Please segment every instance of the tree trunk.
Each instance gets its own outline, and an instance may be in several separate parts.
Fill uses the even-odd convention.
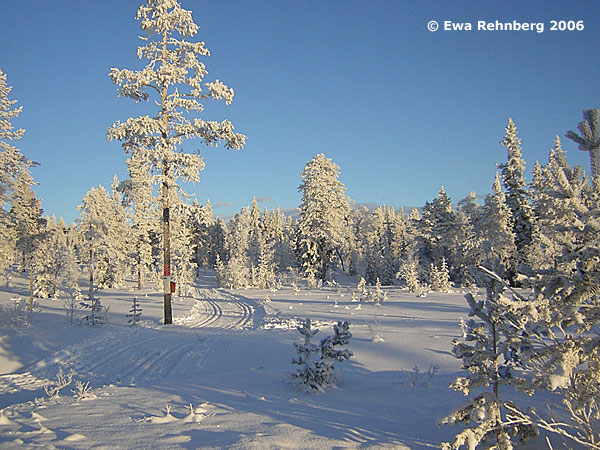
[[[93,296],[94,272],[93,251],[92,247],[90,242],[90,249],[89,253],[90,257],[89,270],[90,271],[89,278],[89,297],[91,301],[94,297]]]
[[[170,286],[171,276],[170,245],[170,226],[168,188],[168,160],[164,156],[162,175],[163,175],[162,186],[163,208],[163,224],[164,256],[163,286],[164,298],[164,325],[172,324],[172,298]],[[162,145],[168,148],[168,118],[166,109],[167,99],[167,86],[164,85],[161,92],[162,123],[163,127],[162,136]],[[162,61],[163,67],[166,63],[167,57],[167,32],[163,32],[162,53]]]
[[[141,290],[141,284],[142,286],[141,277],[141,256],[140,252],[138,252],[137,277],[137,290]]]
[[[168,185],[166,179],[163,182],[163,224],[164,246],[164,264],[163,281],[164,303],[164,324],[172,324],[172,296],[170,287],[171,277],[170,244],[170,226],[168,190]],[[163,163],[163,174],[166,173],[167,164],[166,159]]]
[[[29,311],[33,311],[33,260],[30,265],[29,276]]]

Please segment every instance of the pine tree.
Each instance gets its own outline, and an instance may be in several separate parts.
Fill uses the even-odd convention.
[[[346,321],[342,322],[338,322],[334,327],[334,335],[322,339],[320,343],[320,360],[315,364],[317,372],[316,380],[321,387],[335,385],[339,378],[339,374],[336,369],[335,362],[342,362],[351,358],[354,354],[349,350],[341,347],[348,345],[352,335],[349,330],[350,324]]]
[[[198,268],[214,268],[215,260],[212,235],[215,222],[210,201],[211,200],[207,200],[205,205],[201,205],[195,200],[190,207],[190,218],[191,222],[190,226],[192,230],[192,245],[194,249],[194,259]]]
[[[521,387],[525,384],[514,355],[520,348],[520,324],[518,318],[525,308],[520,300],[514,300],[504,296],[505,285],[498,276],[484,269],[473,272],[479,286],[486,288],[486,298],[478,301],[470,292],[465,297],[471,309],[469,315],[474,318],[462,323],[463,339],[453,339],[453,354],[463,361],[462,368],[469,373],[465,376],[457,377],[450,387],[468,396],[473,390],[490,387],[491,391],[481,393],[471,398],[440,421],[441,425],[463,423],[467,428],[456,435],[452,443],[446,442],[442,444],[442,450],[458,449],[464,446],[470,450],[476,449],[481,443],[491,439],[495,439],[495,450],[512,450],[511,438],[518,436],[521,441],[537,436],[537,429],[525,418],[517,420],[507,416],[519,411],[518,407],[502,398],[500,387],[505,386]]]
[[[493,194],[486,196],[481,216],[477,223],[476,234],[481,244],[481,256],[483,263],[488,269],[496,271],[502,276],[508,276],[515,271],[514,265],[516,249],[512,214],[505,201],[505,195],[501,188],[499,175],[497,172],[495,178],[492,190]]]
[[[338,165],[333,162],[322,154],[318,154],[310,161],[306,165],[301,175],[303,180],[298,189],[303,194],[297,226],[296,247],[303,271],[325,281],[329,271],[336,261],[340,262],[343,269],[343,258],[347,247],[349,231],[348,226],[350,207],[349,201],[345,194],[345,187],[338,179],[340,170]]]
[[[215,145],[223,141],[226,148],[241,149],[245,142],[245,136],[235,132],[230,121],[214,122],[197,118],[189,119],[185,116],[190,112],[202,112],[201,100],[210,98],[230,104],[233,99],[234,91],[218,80],[202,84],[204,78],[207,73],[205,65],[198,59],[210,54],[203,42],[192,42],[188,39],[195,36],[199,27],[193,22],[191,12],[182,8],[177,0],[148,0],[139,9],[136,17],[145,33],[143,39],[146,43],[138,49],[138,57],[149,61],[145,68],[139,71],[111,69],[110,76],[114,83],[120,86],[119,94],[137,101],[148,101],[151,93],[157,96],[158,113],[155,117],[145,116],[129,119],[124,123],[116,122],[108,131],[108,138],[120,140],[125,151],[130,154],[139,152],[153,170],[159,173],[163,214],[164,312],[164,324],[172,324],[170,281],[171,274],[169,190],[174,188],[179,177],[186,181],[197,181],[205,162],[195,153],[186,153],[181,150],[183,139],[197,138],[208,145]]]
[[[591,174],[594,185],[598,184],[597,178],[600,177],[600,109],[595,109],[588,109],[583,111],[584,120],[578,124],[578,129],[582,135],[579,135],[571,130],[567,132],[566,137],[572,140],[579,145],[580,150],[589,152],[590,158]]]
[[[298,354],[297,357],[292,359],[292,363],[299,366],[295,374],[292,375],[292,381],[308,390],[316,391],[323,390],[318,379],[318,373],[313,356],[320,348],[311,342],[312,338],[320,331],[317,329],[312,329],[311,321],[308,317],[302,326],[297,327],[298,332],[305,338],[302,344],[295,342],[294,346]]]
[[[29,297],[30,310],[33,309],[34,284],[35,274],[35,266],[39,253],[40,245],[44,238],[46,222],[42,217],[41,199],[37,199],[34,192],[31,187],[34,183],[32,178],[27,169],[23,168],[18,176],[12,192],[10,213],[15,224],[16,230],[16,247],[20,254],[22,265],[22,270],[29,269]]]
[[[16,179],[23,167],[27,167],[31,164],[11,142],[20,139],[26,131],[23,129],[15,129],[12,124],[12,120],[16,119],[22,111],[22,107],[13,107],[18,101],[9,99],[9,95],[12,89],[7,83],[7,76],[0,68],[0,206],[4,206],[8,200]]]
[[[524,178],[525,162],[522,157],[521,150],[521,141],[517,134],[517,128],[512,119],[510,118],[501,144],[508,150],[508,159],[507,163],[497,165],[501,170],[503,184],[506,190],[506,203],[512,213],[513,227],[517,252],[517,264],[523,262],[527,262],[527,249],[532,240],[532,228],[533,214],[526,187],[526,183]]]
[[[35,267],[35,283],[37,295],[43,297],[52,297],[60,292],[65,293],[73,292],[79,288],[78,281],[78,269],[73,248],[68,241],[67,228],[62,218],[57,222],[53,214],[46,221],[46,229],[42,240],[40,241],[38,250],[39,256],[36,260]]]
[[[542,191],[550,209],[543,215],[542,232],[550,241],[556,244],[557,251],[552,265],[532,272],[533,297],[537,299],[539,304],[529,310],[523,325],[522,335],[527,337],[524,363],[534,376],[529,389],[533,391],[539,389],[552,391],[561,396],[560,409],[566,409],[567,415],[562,412],[560,420],[544,419],[534,414],[532,420],[542,428],[568,438],[589,448],[597,448],[600,444],[600,427],[597,420],[600,415],[600,341],[597,330],[600,325],[600,192],[597,184],[591,189],[580,168],[570,169],[559,151],[555,149],[545,170],[547,186]]]
[[[0,68],[0,272],[5,278],[8,287],[10,280],[10,267],[14,260],[17,252],[16,241],[18,237],[13,218],[8,215],[3,207],[7,203],[20,172],[34,164],[25,158],[12,142],[21,138],[26,130],[22,129],[15,129],[12,122],[22,112],[22,107],[13,107],[18,102],[9,98],[12,87],[7,84],[7,76]]]
[[[153,237],[157,232],[156,225],[157,218],[156,203],[152,187],[153,181],[148,164],[142,158],[134,154],[127,161],[129,179],[122,183],[120,189],[124,195],[126,202],[131,208],[131,218],[132,224],[131,231],[133,242],[131,257],[134,265],[137,279],[137,290],[141,289],[145,278],[150,271],[154,263],[153,250]]]
[[[84,240],[80,256],[81,260],[88,265],[90,274],[90,297],[93,297],[94,287],[103,288],[114,287],[120,283],[127,272],[129,264],[128,258],[127,229],[126,217],[122,207],[120,207],[118,197],[111,197],[102,185],[89,190],[82,199],[82,204],[78,208],[81,212],[81,218],[79,222],[79,230]]]
[[[442,258],[446,259],[448,266],[453,267],[454,263],[451,258],[452,253],[450,236],[454,231],[456,219],[456,214],[452,207],[451,200],[446,193],[444,187],[442,186],[436,198],[431,203],[426,201],[418,226],[420,235],[417,239],[419,243],[419,257],[421,264],[427,267],[431,264],[435,266],[441,264]]]
[[[292,377],[292,381],[302,388],[314,392],[318,391],[323,392],[326,387],[335,384],[339,377],[335,367],[335,362],[342,362],[352,357],[353,353],[345,348],[338,348],[348,344],[352,335],[349,330],[350,324],[346,322],[338,322],[334,327],[334,336],[328,336],[322,339],[318,347],[310,341],[320,331],[312,328],[311,320],[307,318],[302,326],[296,328],[304,338],[304,343],[294,343],[298,356],[291,361],[300,366]],[[317,353],[320,353],[319,360],[315,359]]]
[[[448,292],[450,285],[450,281],[449,270],[444,257],[439,265],[435,265],[431,264],[430,269],[430,286],[432,291],[441,292]]]
[[[350,251],[348,267],[348,271],[349,275],[355,275],[359,274],[364,275],[366,272],[366,266],[368,259],[368,230],[370,226],[370,214],[368,208],[363,205],[351,208],[350,217]]]
[[[191,216],[190,206],[174,196],[170,202],[174,213],[171,224],[173,240],[173,244],[171,248],[172,254],[172,258],[173,278],[178,289],[178,295],[187,295],[187,288],[196,279],[197,273],[197,265],[194,258],[193,239],[193,220]]]

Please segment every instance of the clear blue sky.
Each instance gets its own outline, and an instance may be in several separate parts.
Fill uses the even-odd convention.
[[[473,190],[482,196],[491,191],[496,165],[506,159],[505,149],[499,145],[509,116],[515,120],[522,140],[528,175],[535,160],[545,161],[556,136],[576,127],[584,108],[600,107],[600,2],[596,0],[563,1],[369,0],[320,1],[242,0],[217,1],[181,0],[201,28],[197,38],[204,41],[213,54],[205,60],[209,72],[206,82],[218,78],[235,89],[234,104],[207,103],[204,118],[210,120],[230,119],[238,131],[248,135],[247,147],[239,152],[201,146],[206,165],[199,184],[189,188],[202,203],[209,197],[217,214],[230,216],[257,196],[262,207],[292,209],[300,203],[298,174],[315,154],[323,153],[341,166],[341,180],[357,203],[420,206],[435,197],[442,184],[455,203]],[[101,183],[108,187],[114,174],[126,178],[125,155],[118,142],[106,141],[106,128],[116,121],[143,114],[145,110],[129,99],[119,98],[107,74],[111,67],[136,68],[139,24],[134,17],[141,0],[0,1],[0,66],[24,112],[14,124],[28,130],[18,146],[26,156],[40,163],[33,171],[45,213],[64,217],[68,223],[78,216],[76,208],[86,190]],[[545,32],[427,31],[429,20],[462,22],[491,21],[544,22]],[[585,31],[549,31],[551,20],[584,20]],[[570,163],[589,167],[588,156],[563,139]]]

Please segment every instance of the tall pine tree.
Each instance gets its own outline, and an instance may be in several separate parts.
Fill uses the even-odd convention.
[[[145,44],[138,48],[138,57],[148,60],[148,64],[141,70],[111,69],[110,76],[114,83],[120,86],[119,94],[137,101],[148,101],[152,93],[158,107],[156,115],[130,118],[124,123],[116,122],[108,131],[108,138],[120,140],[125,151],[129,154],[140,152],[151,168],[159,174],[163,215],[163,240],[164,324],[172,323],[170,283],[171,271],[169,190],[175,187],[180,177],[185,181],[197,181],[205,163],[197,153],[185,153],[181,146],[184,139],[196,138],[208,145],[217,145],[221,140],[226,148],[241,149],[245,142],[246,136],[235,132],[232,123],[227,120],[219,122],[187,117],[191,113],[199,113],[203,111],[202,99],[224,100],[226,104],[232,103],[234,91],[218,80],[202,84],[207,71],[205,65],[198,59],[211,54],[203,42],[192,42],[188,39],[196,35],[199,28],[193,21],[191,12],[182,8],[177,0],[148,0],[139,8],[136,19],[140,20]]]

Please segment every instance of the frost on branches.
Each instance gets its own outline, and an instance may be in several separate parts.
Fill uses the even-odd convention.
[[[465,297],[471,309],[469,314],[472,318],[462,324],[463,338],[453,340],[453,354],[463,361],[462,367],[469,374],[457,378],[449,387],[468,396],[472,391],[487,388],[491,390],[471,397],[468,402],[462,405],[440,421],[440,424],[463,424],[468,427],[456,435],[453,441],[441,444],[444,450],[465,448],[473,450],[485,441],[494,440],[496,450],[512,450],[511,438],[517,437],[521,442],[537,436],[538,432],[528,419],[515,419],[513,411],[520,411],[515,405],[502,399],[500,389],[503,386],[524,387],[526,383],[520,373],[521,329],[520,317],[524,306],[522,301],[509,298],[504,295],[505,285],[498,276],[484,268],[480,268],[472,273],[479,285],[486,288],[486,298],[478,301],[470,292]],[[511,408],[507,415],[507,406]]]
[[[513,230],[515,234],[515,242],[518,262],[523,262],[527,260],[527,249],[532,240],[532,232],[533,212],[530,204],[524,177],[525,165],[521,152],[521,141],[517,134],[517,128],[512,119],[510,118],[501,144],[507,148],[508,156],[507,163],[498,165],[502,172],[502,180],[507,192],[506,195],[506,203],[512,214],[513,226]]]
[[[566,137],[572,140],[579,145],[580,150],[589,152],[590,156],[590,162],[593,182],[596,187],[598,185],[600,174],[600,109],[588,109],[583,111],[584,120],[578,124],[578,129],[582,135],[579,135],[573,131],[568,131]]]
[[[338,322],[334,327],[334,336],[328,336],[322,339],[318,347],[310,341],[320,330],[312,328],[311,321],[308,317],[303,326],[297,328],[299,332],[304,338],[304,343],[294,343],[298,356],[291,361],[299,366],[296,373],[292,375],[292,381],[300,387],[308,391],[317,392],[323,392],[327,386],[335,385],[339,377],[335,367],[335,362],[342,362],[353,356],[352,352],[341,347],[347,345],[352,335],[349,331],[350,324],[346,322]],[[315,360],[317,353],[319,353],[319,359]]]
[[[109,75],[114,83],[118,85],[120,95],[137,101],[148,101],[153,97],[157,106],[156,116],[146,115],[116,123],[108,129],[107,136],[109,140],[118,139],[127,153],[142,159],[153,172],[157,173],[161,189],[163,228],[164,278],[167,287],[171,274],[169,190],[176,186],[179,178],[185,181],[199,181],[199,172],[205,166],[202,158],[196,153],[183,152],[182,146],[184,139],[198,139],[205,144],[212,146],[222,142],[226,148],[241,150],[247,137],[235,132],[230,120],[210,121],[188,115],[201,113],[204,109],[201,101],[206,99],[223,100],[228,104],[232,103],[234,91],[217,79],[213,82],[203,82],[208,70],[200,59],[211,54],[202,42],[192,42],[188,39],[195,36],[199,28],[193,21],[191,12],[182,8],[177,0],[148,0],[139,9],[136,16],[145,35],[141,39],[146,43],[138,48],[138,57],[149,61],[141,71],[112,68]],[[164,291],[164,324],[172,324],[171,293]]]
[[[18,117],[22,110],[22,107],[13,107],[18,101],[9,99],[9,95],[12,89],[7,83],[7,76],[0,68],[0,206],[5,205],[8,199],[16,178],[22,168],[30,164],[12,143],[12,141],[20,139],[26,131],[23,129],[15,129],[11,122]]]
[[[322,154],[318,154],[310,161],[306,165],[301,175],[302,182],[298,189],[303,194],[299,218],[297,224],[297,236],[296,249],[303,271],[307,276],[311,274],[322,281],[326,281],[330,269],[338,262],[343,266],[344,255],[347,249],[349,236],[349,220],[350,206],[349,201],[345,194],[345,187],[338,179],[340,169],[338,165],[333,162]]]

